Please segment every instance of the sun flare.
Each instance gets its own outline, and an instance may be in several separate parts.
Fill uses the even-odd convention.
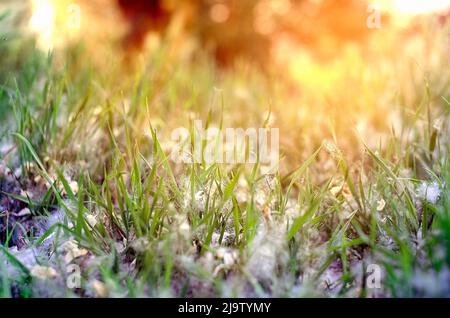
[[[30,21],[30,27],[32,31],[37,34],[38,38],[38,43],[39,47],[47,49],[51,49],[53,46],[53,37],[55,22],[55,8],[53,4],[50,0],[32,0],[32,15]]]
[[[78,4],[69,0],[32,0],[31,2],[32,14],[29,23],[29,28],[37,37],[37,43],[38,47],[45,51],[52,50],[57,46],[64,44],[75,36],[80,33],[81,23],[81,9]]]
[[[408,14],[423,14],[437,12],[446,10],[450,9],[450,0],[394,0],[392,4],[394,10],[401,13]]]

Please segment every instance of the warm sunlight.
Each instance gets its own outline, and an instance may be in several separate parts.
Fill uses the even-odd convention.
[[[51,50],[58,46],[66,44],[68,40],[73,39],[75,35],[79,34],[81,26],[81,8],[76,2],[72,2],[69,0],[32,0],[32,13],[29,25],[30,29],[37,37],[37,46],[45,51]]]
[[[52,48],[53,44],[53,35],[55,23],[55,9],[53,3],[49,0],[32,0],[32,16],[30,20],[30,29],[38,35],[38,45],[42,48],[48,50]]]

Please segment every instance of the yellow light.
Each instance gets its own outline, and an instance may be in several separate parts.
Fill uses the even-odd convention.
[[[41,50],[46,51],[52,50],[59,47],[67,44],[68,42],[77,38],[81,32],[81,7],[73,0],[31,0],[32,10],[32,14],[29,23],[29,27],[32,33],[36,34],[37,45]]]
[[[294,80],[301,84],[305,89],[317,91],[327,92],[332,89],[343,74],[342,71],[333,65],[323,65],[314,60],[309,54],[304,54],[298,53],[296,57],[291,60],[289,67],[290,74]]]
[[[30,21],[30,26],[31,30],[37,34],[38,38],[38,46],[45,50],[51,50],[53,46],[53,37],[55,21],[55,10],[50,0],[32,0],[32,8],[33,12]]]

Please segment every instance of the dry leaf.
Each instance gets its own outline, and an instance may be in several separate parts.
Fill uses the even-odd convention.
[[[377,210],[378,212],[382,211],[385,208],[386,204],[386,203],[384,199],[380,199],[377,203]]]
[[[35,265],[31,270],[31,275],[36,278],[44,280],[51,279],[53,279],[60,275],[52,268],[43,266]]]

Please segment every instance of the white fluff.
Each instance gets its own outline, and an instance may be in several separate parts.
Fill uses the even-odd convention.
[[[430,183],[424,182],[418,187],[416,193],[418,198],[422,200],[424,200],[431,204],[436,204],[440,197],[441,193],[441,189],[439,185],[436,181]]]

